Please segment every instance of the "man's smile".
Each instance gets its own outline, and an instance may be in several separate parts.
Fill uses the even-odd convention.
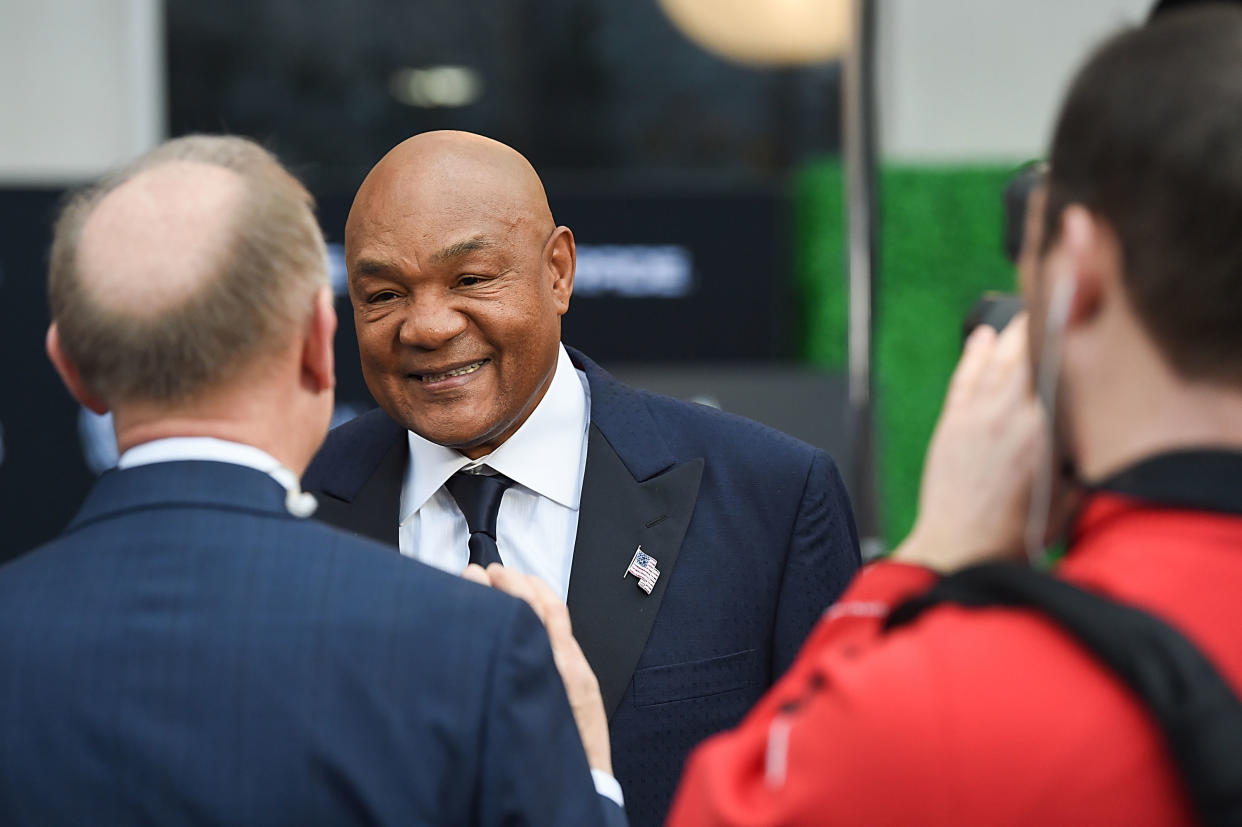
[[[462,379],[473,374],[489,362],[489,358],[480,360],[453,367],[442,368],[422,373],[411,373],[410,375],[425,385],[440,385],[454,379]]]

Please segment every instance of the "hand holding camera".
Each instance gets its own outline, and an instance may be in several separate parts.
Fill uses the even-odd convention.
[[[1027,317],[1023,313],[999,335],[990,326],[981,326],[972,334],[950,384],[944,407],[930,444],[923,475],[918,519],[909,537],[892,556],[895,561],[921,565],[945,572],[988,560],[1020,556],[1032,488],[1038,464],[1048,453],[1048,430],[1044,412],[1033,392],[1027,350]]]

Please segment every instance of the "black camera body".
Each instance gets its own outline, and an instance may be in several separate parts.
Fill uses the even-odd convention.
[[[979,325],[988,325],[1001,332],[1013,318],[1025,309],[1022,299],[1015,295],[997,292],[990,292],[984,294],[971,308],[963,320],[962,331],[963,342]]]
[[[1004,233],[1002,241],[1005,254],[1010,261],[1016,264],[1022,247],[1030,195],[1042,181],[1046,173],[1046,165],[1034,163],[1021,168],[1010,180],[1003,191]],[[1014,317],[1024,309],[1023,300],[1016,295],[998,292],[988,292],[974,303],[964,318],[962,326],[963,342],[980,324],[986,324],[1001,332]]]

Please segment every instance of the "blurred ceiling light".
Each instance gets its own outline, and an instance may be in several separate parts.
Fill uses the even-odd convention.
[[[758,65],[797,65],[825,62],[843,55],[851,41],[851,0],[718,0],[659,0],[664,12],[687,37],[710,52],[737,62]]]
[[[434,66],[423,68],[403,68],[394,72],[389,82],[389,89],[394,98],[407,105],[425,108],[446,108],[466,106],[477,101],[482,92],[482,78],[476,70],[459,66]]]

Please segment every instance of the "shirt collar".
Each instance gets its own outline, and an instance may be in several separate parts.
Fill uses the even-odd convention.
[[[1237,514],[1242,514],[1242,451],[1204,448],[1174,451],[1154,456],[1141,461],[1099,483],[1088,486],[1089,492],[1113,494],[1163,507]]]
[[[1192,449],[1165,453],[1142,460],[1100,482],[1086,486],[1086,497],[1074,519],[1071,534],[1072,545],[1124,515],[1155,510],[1173,510],[1228,515],[1242,515],[1242,452],[1224,449]]]
[[[552,380],[544,397],[516,432],[490,454],[472,461],[455,450],[434,443],[408,431],[410,456],[401,498],[401,523],[407,522],[453,474],[464,468],[486,465],[536,493],[575,511],[580,506],[583,457],[589,420],[589,385],[574,367],[563,345],[558,347],[558,362]]]
[[[170,437],[151,441],[131,447],[118,458],[117,467],[123,469],[164,462],[183,461],[212,461],[244,466],[269,475],[288,490],[298,488],[297,476],[268,453],[254,446],[210,437]]]

